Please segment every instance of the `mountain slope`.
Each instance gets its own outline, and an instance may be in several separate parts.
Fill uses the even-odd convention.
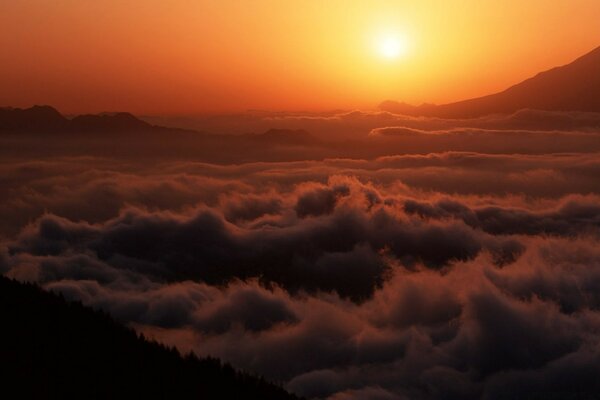
[[[118,113],[107,113],[95,115],[82,115],[69,119],[60,114],[57,110],[50,106],[35,106],[26,109],[12,108],[0,108],[0,131],[36,133],[48,132],[53,133],[110,132],[142,132],[169,129],[151,125],[141,120],[129,113],[122,112]]]
[[[66,129],[69,124],[69,120],[63,116],[55,109],[49,106],[34,106],[28,109],[10,108],[0,108],[0,130],[15,131],[26,130],[34,132],[59,131]]]
[[[387,111],[412,115],[441,117],[446,118],[468,118],[497,113],[512,113],[521,109],[534,109],[554,111],[579,111],[600,112],[600,46],[594,50],[569,64],[546,71],[509,88],[502,92],[486,96],[438,106],[432,105],[424,105],[416,107],[410,107],[405,104],[391,101],[386,101],[381,104],[380,108]]]
[[[162,399],[296,399],[282,389],[263,380],[239,372],[215,359],[199,359],[194,356],[181,357],[178,352],[138,336],[103,313],[92,310],[77,303],[68,303],[61,297],[44,291],[33,285],[19,283],[0,276],[0,315],[2,322],[0,333],[0,358],[2,362],[2,385],[0,395],[10,393],[17,398],[38,398],[53,399],[75,398],[98,399],[133,398]]]
[[[153,126],[137,118],[132,114],[124,112],[119,112],[121,113],[92,115],[92,114],[76,116],[70,122],[70,128],[77,131],[137,131],[151,130]]]

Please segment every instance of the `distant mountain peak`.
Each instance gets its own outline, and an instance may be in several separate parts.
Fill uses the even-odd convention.
[[[521,109],[534,109],[550,111],[577,111],[600,112],[600,46],[570,63],[541,72],[536,75],[501,92],[477,98],[437,106],[431,105],[411,106],[404,103],[387,100],[380,104],[380,110],[408,115],[453,118],[470,118],[499,113],[507,114],[516,112]]]
[[[155,127],[127,112],[108,113],[79,115],[69,120],[53,107],[45,105],[36,105],[25,109],[5,107],[0,109],[0,131],[31,132],[74,132],[97,131],[143,131],[155,129]]]
[[[25,130],[38,132],[39,131],[59,131],[65,129],[68,125],[68,120],[63,116],[53,107],[45,105],[36,105],[25,109],[8,107],[0,109],[0,130],[7,130],[16,131]]]

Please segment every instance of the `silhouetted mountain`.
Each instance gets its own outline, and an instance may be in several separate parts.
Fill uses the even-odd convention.
[[[92,115],[81,115],[74,118],[70,121],[70,128],[75,130],[88,131],[140,131],[152,129],[153,126],[137,118],[129,113],[122,112],[120,113]]]
[[[435,105],[429,104],[424,104],[419,106],[415,106],[411,104],[405,102],[401,102],[390,100],[385,100],[379,104],[379,109],[390,112],[398,114],[411,115],[415,114],[417,110],[419,110],[430,107],[435,107]]]
[[[1,393],[5,396],[10,393],[13,398],[26,399],[32,398],[55,399],[75,398],[86,399],[192,399],[298,399],[281,388],[261,379],[235,371],[232,367],[212,358],[199,359],[193,355],[182,357],[176,350],[147,340],[133,331],[117,323],[104,313],[85,307],[78,303],[69,303],[60,296],[46,292],[34,285],[20,283],[0,276],[0,314],[2,321],[0,332],[0,357],[3,366]]]
[[[524,108],[554,111],[579,111],[600,112],[600,46],[598,48],[567,65],[548,70],[507,89],[502,92],[486,96],[438,106],[425,104],[417,107],[388,100],[380,104],[381,110],[410,115],[443,117],[448,118],[468,118],[497,113],[512,113]]]
[[[95,115],[83,115],[77,116],[70,120],[63,116],[55,109],[49,106],[34,106],[28,109],[10,108],[0,108],[0,131],[25,132],[57,132],[61,133],[72,132],[94,132],[98,131],[109,132],[119,132],[124,131],[135,132],[159,130],[168,128],[156,127],[145,122],[128,113],[123,112],[119,113],[107,113]]]
[[[69,120],[63,116],[55,109],[49,106],[34,106],[28,109],[10,108],[0,108],[0,130],[20,131],[25,130],[34,132],[57,131],[61,131],[67,129],[69,125]]]

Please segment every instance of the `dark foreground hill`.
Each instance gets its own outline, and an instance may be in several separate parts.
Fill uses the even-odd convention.
[[[1,374],[0,397],[26,399],[62,399],[66,398],[99,399],[297,399],[281,388],[258,378],[239,372],[215,359],[200,359],[192,355],[183,357],[175,350],[147,340],[113,320],[107,315],[75,303],[66,302],[62,297],[44,291],[35,285],[19,283],[0,276],[0,314],[2,321],[0,332],[0,346]]]
[[[427,104],[415,107],[402,103],[391,101],[386,101],[381,104],[380,108],[387,111],[410,115],[441,117],[446,118],[469,118],[498,113],[506,114],[515,112],[522,109],[532,109],[554,111],[573,111],[600,112],[600,46],[569,64],[540,73],[533,77],[511,87],[502,92],[486,96],[438,106]]]

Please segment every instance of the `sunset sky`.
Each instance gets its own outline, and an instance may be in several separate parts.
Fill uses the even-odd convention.
[[[415,400],[596,399],[600,390],[600,14],[599,0],[0,0],[0,313],[3,317],[0,358],[12,366],[7,380],[22,398],[192,398],[287,400]],[[187,366],[214,366],[216,373],[179,368],[177,351]],[[102,312],[95,317],[111,329],[96,329],[84,306]],[[53,300],[25,281],[63,297]],[[138,333],[155,342],[147,349]],[[169,347],[160,360],[158,343]],[[262,378],[257,382],[233,370]]]
[[[240,111],[250,109],[287,110],[322,110],[376,107],[381,100],[394,99],[416,104],[423,102],[442,103],[486,94],[503,89],[538,72],[568,62],[600,45],[600,3],[596,0],[515,0],[399,1],[262,1],[108,0],[91,2],[74,0],[0,0],[0,88],[0,105],[24,107],[34,104],[51,104],[66,113],[124,110],[147,114],[178,114]]]

